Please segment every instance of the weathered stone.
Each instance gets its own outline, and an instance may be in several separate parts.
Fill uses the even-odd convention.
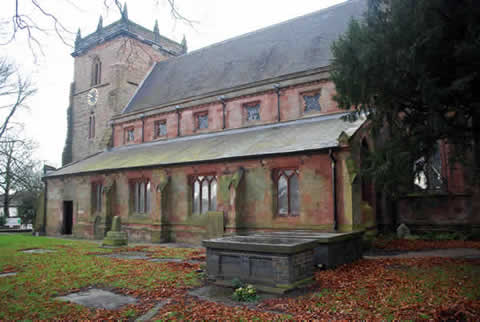
[[[363,231],[347,233],[329,233],[302,231],[288,231],[284,232],[277,232],[258,234],[252,236],[271,236],[273,237],[311,239],[318,243],[314,250],[314,262],[316,266],[320,266],[324,268],[332,268],[355,261],[362,257],[362,239]]]
[[[120,217],[116,216],[113,218],[112,229],[111,231],[116,232],[120,232],[121,230],[121,221]]]
[[[209,279],[220,285],[231,286],[234,279],[238,278],[243,282],[253,284],[257,289],[271,293],[283,293],[312,281],[314,268],[313,251],[316,245],[316,241],[305,239],[300,239],[258,236],[235,236],[202,241],[207,248],[207,271]]]
[[[409,228],[403,223],[402,224],[398,226],[397,231],[397,237],[401,239],[408,237],[411,233]]]
[[[126,232],[122,232],[121,229],[121,221],[119,216],[115,216],[113,219],[112,228],[112,230],[107,233],[107,235],[103,241],[103,245],[108,246],[120,246],[127,245],[128,243],[128,236]]]
[[[73,293],[66,296],[58,297],[56,299],[63,301],[71,302],[85,306],[91,308],[113,310],[117,309],[123,305],[136,303],[137,300],[135,298],[128,296],[120,295],[107,291],[100,289],[91,289],[84,292]]]

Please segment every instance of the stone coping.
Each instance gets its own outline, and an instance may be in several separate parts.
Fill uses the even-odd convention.
[[[314,240],[318,243],[323,244],[339,242],[348,240],[353,239],[359,238],[363,235],[364,231],[359,231],[340,233],[319,232],[303,231],[285,231],[283,232],[274,232],[256,233],[250,236],[260,237],[264,236],[271,237],[278,237],[286,239],[290,238],[293,239],[305,239]]]
[[[206,247],[209,248],[225,250],[232,250],[252,252],[265,252],[275,254],[294,254],[306,250],[315,248],[317,244],[316,240],[299,238],[285,238],[282,236],[234,236],[205,240],[201,243]]]

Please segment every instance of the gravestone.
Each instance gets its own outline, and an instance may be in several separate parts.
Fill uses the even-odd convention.
[[[119,216],[115,216],[113,219],[112,228],[107,234],[103,241],[103,246],[123,246],[128,244],[128,237],[126,232],[122,232],[121,229],[121,220]]]
[[[397,237],[401,239],[405,238],[406,237],[410,236],[411,233],[409,228],[403,223],[397,228]]]

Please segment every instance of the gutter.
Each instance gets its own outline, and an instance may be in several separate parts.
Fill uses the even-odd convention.
[[[333,202],[333,219],[334,231],[338,231],[338,215],[337,204],[337,200],[336,185],[337,187],[336,178],[336,163],[337,161],[333,155],[333,153],[332,149],[329,149],[329,156],[331,160],[332,173],[331,174],[332,178],[332,182]]]

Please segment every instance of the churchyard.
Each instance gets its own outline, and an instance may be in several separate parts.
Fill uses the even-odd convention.
[[[271,320],[334,319],[454,319],[478,320],[480,314],[480,242],[454,240],[446,241],[378,240],[373,244],[383,252],[367,253],[362,260],[332,269],[315,271],[314,283],[310,286],[284,295],[259,295],[249,298],[255,301],[241,302],[232,298],[233,289],[205,291],[205,252],[203,248],[169,247],[165,245],[135,245],[116,248],[102,248],[100,243],[52,238],[2,234],[0,238],[0,320],[37,319],[142,319],[153,320],[200,319],[252,319]],[[458,258],[445,258],[430,250],[448,248],[453,254],[465,255]],[[424,250],[423,257],[413,257],[403,251]]]

